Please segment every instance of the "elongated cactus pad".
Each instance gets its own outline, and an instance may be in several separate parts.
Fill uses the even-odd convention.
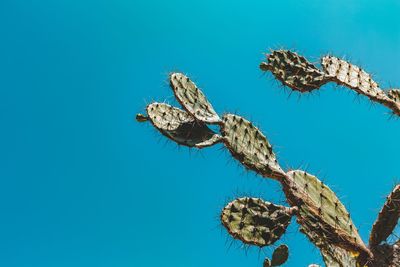
[[[260,68],[265,71],[269,70],[279,80],[285,85],[295,90],[302,92],[308,92],[318,88],[329,81],[329,80],[322,71],[309,62],[303,57],[295,53],[288,50],[276,50],[267,56],[267,62],[263,62],[260,64]]]
[[[307,224],[307,229],[313,231],[321,237],[330,241],[330,243],[351,251],[370,254],[368,250],[360,237],[356,228],[351,220],[349,213],[331,189],[320,181],[318,178],[304,171],[296,170],[287,173],[288,179],[283,183],[286,196],[290,204],[299,207],[298,222],[300,225]]]
[[[279,245],[274,251],[272,257],[271,266],[279,266],[284,264],[287,260],[289,256],[289,251],[288,246],[284,245]]]
[[[397,185],[388,197],[379,214],[377,219],[372,228],[370,236],[369,243],[370,247],[374,247],[378,245],[383,241],[385,241],[388,237],[393,231],[397,224],[400,217],[400,185]]]
[[[273,152],[272,147],[265,136],[264,136],[260,130],[247,120],[239,116],[231,114],[227,114],[223,116],[223,122],[221,128],[221,132],[223,136],[225,144],[233,156],[248,168],[257,172],[266,177],[278,179],[282,178],[285,174],[279,165]]]
[[[232,237],[238,239],[247,244],[254,245],[261,247],[273,244],[276,241],[283,235],[290,222],[292,215],[296,210],[295,208],[289,208],[273,204],[257,198],[242,197],[234,200],[226,205],[221,214],[221,221]]]
[[[191,147],[204,148],[202,147],[210,146],[222,140],[222,138],[210,129],[203,123],[195,120],[191,115],[184,111],[164,103],[159,103],[155,102],[147,106],[148,119],[151,121],[155,128],[159,130],[165,136],[179,144]]]
[[[184,109],[188,112],[198,120],[207,123],[219,123],[220,119],[218,115],[214,110],[212,106],[207,99],[203,93],[188,77],[181,73],[170,73],[170,84],[178,101],[180,102]]]

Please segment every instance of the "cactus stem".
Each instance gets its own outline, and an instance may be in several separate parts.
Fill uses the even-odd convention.
[[[140,113],[138,113],[135,118],[137,122],[145,122],[149,120],[149,117],[144,115]]]

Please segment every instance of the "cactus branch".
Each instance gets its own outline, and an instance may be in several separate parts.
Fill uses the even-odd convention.
[[[267,62],[260,63],[260,69],[264,71],[269,71],[281,82],[293,90],[303,93],[318,89],[327,82],[333,82],[346,87],[358,93],[368,97],[372,101],[383,105],[392,110],[393,113],[400,116],[400,90],[396,89],[386,90],[382,90],[376,82],[372,79],[371,75],[359,67],[339,58],[331,56],[324,56],[321,60],[323,72],[309,62],[303,57],[295,53],[288,50],[276,50],[267,56]]]
[[[137,121],[142,122],[150,121],[155,128],[168,138],[179,144],[191,147],[201,148],[222,142],[232,155],[236,159],[247,169],[252,170],[266,178],[276,179],[281,185],[290,208],[269,203],[258,198],[242,197],[228,203],[221,213],[221,222],[232,237],[245,243],[261,247],[274,244],[284,233],[290,222],[292,216],[296,216],[301,231],[318,247],[327,266],[350,267],[366,266],[371,267],[389,267],[400,266],[400,240],[393,245],[381,244],[392,232],[400,215],[400,184],[395,187],[381,211],[371,233],[369,248],[364,244],[347,210],[332,190],[315,176],[301,170],[284,171],[279,164],[267,138],[253,123],[238,115],[226,114],[221,118],[214,110],[204,94],[188,77],[180,73],[171,73],[170,83],[176,97],[184,110],[162,103],[152,103],[146,107],[147,116],[140,114],[136,116]],[[304,58],[292,52],[283,50],[273,52],[268,58],[268,62],[260,64],[262,69],[271,71],[278,79],[295,90],[306,92],[316,89],[328,81],[337,82],[368,96],[373,100],[388,106],[387,103],[399,103],[400,91],[394,89],[384,93],[368,74],[353,65],[332,57],[324,57],[325,72],[319,70]],[[267,257],[263,266],[276,266],[286,261],[288,254],[287,247],[281,246],[275,251],[271,262]],[[217,124],[220,129],[220,134],[210,129],[206,124]]]

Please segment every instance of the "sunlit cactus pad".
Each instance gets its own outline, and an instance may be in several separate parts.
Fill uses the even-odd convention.
[[[335,244],[354,251],[368,251],[360,237],[357,230],[352,221],[349,213],[333,191],[316,177],[304,171],[296,170],[287,173],[288,181],[284,188],[287,197],[290,204],[299,207],[298,220],[301,223],[305,222],[316,224],[312,226],[322,235],[329,239],[331,243]]]
[[[222,211],[221,216],[221,221],[232,237],[238,239],[247,244],[254,245],[261,247],[273,244],[276,241],[283,235],[290,222],[292,215],[295,210],[290,208],[273,204],[262,200],[258,198],[253,198],[245,197],[236,199],[228,204]]]
[[[283,177],[285,173],[281,168],[278,163],[275,155],[270,144],[267,139],[258,128],[254,126],[251,122],[237,115],[229,114],[223,116],[223,122],[221,128],[221,132],[224,138],[224,143],[235,158],[239,160],[243,165],[250,169],[254,170],[264,176],[278,179]]]
[[[308,92],[318,88],[322,85],[329,81],[323,72],[309,62],[302,56],[288,50],[275,50],[267,56],[267,62],[263,62],[260,64],[260,68],[265,71],[269,70],[279,80],[285,85],[295,90],[303,92]]]
[[[321,63],[326,74],[334,78],[334,82],[335,81],[356,90],[356,91],[365,95],[369,95],[373,97],[379,96],[384,98],[386,96],[377,83],[372,79],[371,75],[366,72],[359,67],[352,64],[344,60],[331,56],[324,56]]]
[[[155,102],[147,106],[146,111],[147,109],[148,118],[154,126],[157,129],[164,135],[179,144],[187,146],[200,148],[213,145],[221,140],[220,136],[207,127],[204,123],[197,121],[188,113],[180,109],[164,103],[159,103]]]
[[[218,115],[215,111],[210,103],[202,92],[188,77],[181,73],[170,73],[170,84],[178,101],[180,102],[184,109],[197,119],[206,123],[219,123],[220,119]]]

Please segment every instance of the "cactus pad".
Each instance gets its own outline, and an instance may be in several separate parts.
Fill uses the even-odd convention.
[[[286,196],[290,204],[299,207],[298,222],[300,225],[307,224],[307,229],[315,232],[320,236],[334,244],[350,251],[370,253],[361,239],[356,228],[351,220],[350,215],[344,206],[330,188],[324,184],[316,177],[303,171],[297,170],[287,172],[287,178],[283,184]]]
[[[346,86],[354,90],[359,93],[367,96],[375,100],[379,101],[383,101],[387,100],[387,97],[383,90],[380,89],[378,84],[372,79],[371,75],[366,72],[357,66],[353,65],[348,62],[332,56],[324,56],[321,63],[326,74],[332,77],[333,81]]]
[[[244,197],[236,199],[228,204],[222,211],[221,216],[221,220],[223,224],[233,238],[238,239],[247,244],[254,245],[261,247],[273,244],[276,241],[283,235],[290,222],[292,215],[296,210],[295,208],[288,208],[283,206],[275,205],[257,198]]]
[[[188,77],[181,73],[170,73],[170,85],[173,90],[175,95],[177,99],[184,108],[189,113],[198,120],[207,123],[219,123],[220,119],[218,115],[214,110],[212,106],[202,92]]]
[[[221,128],[221,132],[223,136],[225,144],[233,156],[248,168],[257,172],[266,177],[278,179],[282,178],[285,174],[279,165],[273,152],[272,148],[267,139],[257,127],[247,120],[239,116],[231,114],[227,114],[223,116],[223,122]]]
[[[374,224],[370,235],[369,244],[372,247],[379,245],[383,240],[384,242],[393,231],[397,224],[400,217],[400,185],[397,185],[388,197],[380,212],[376,221]]]
[[[260,68],[265,71],[269,70],[279,80],[285,85],[294,90],[302,92],[308,92],[318,88],[329,81],[323,72],[309,62],[303,57],[295,53],[288,50],[276,50],[267,56],[267,62],[260,63]]]
[[[159,103],[155,102],[147,106],[148,117],[156,129],[157,129],[164,135],[179,144],[191,147],[204,148],[202,147],[210,146],[222,140],[222,138],[211,130],[205,124],[195,120],[191,115],[184,111],[164,103]]]
[[[288,246],[284,245],[279,245],[274,251],[272,257],[271,266],[276,266],[283,265],[287,260],[289,256],[289,251]]]

